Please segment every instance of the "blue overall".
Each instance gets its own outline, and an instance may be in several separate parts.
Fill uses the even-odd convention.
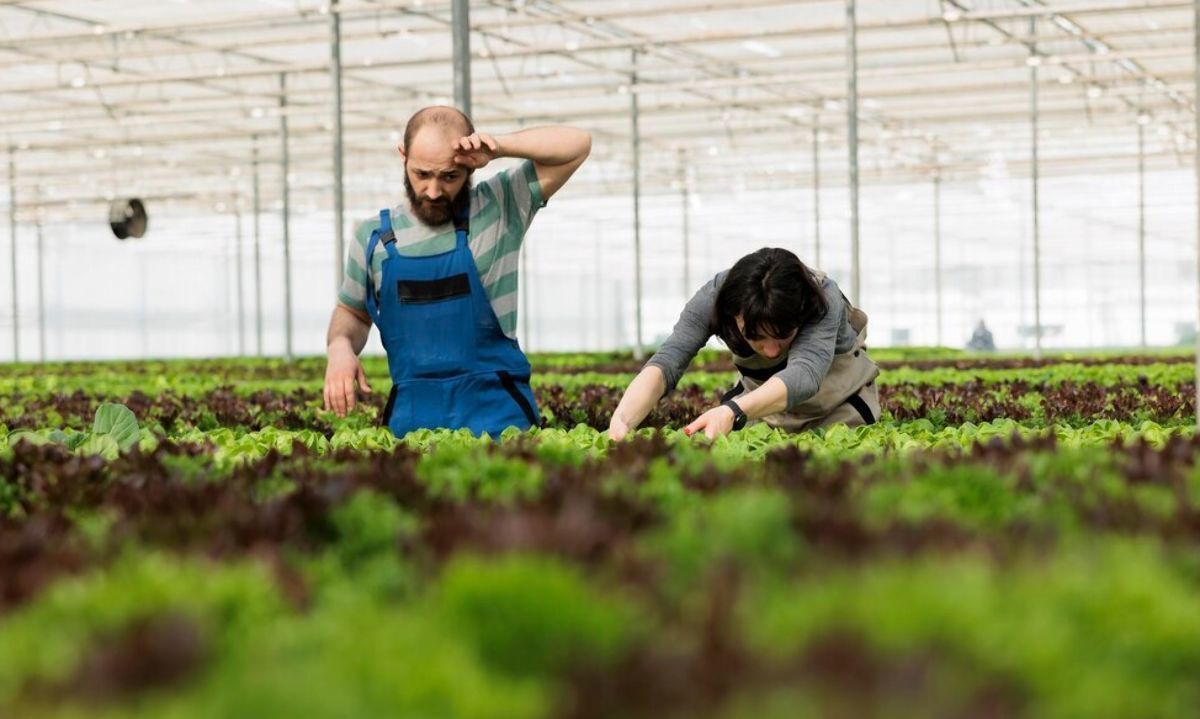
[[[466,428],[478,435],[486,432],[493,437],[509,426],[528,429],[538,423],[538,414],[529,382],[531,366],[516,340],[504,335],[483,287],[468,244],[469,230],[465,212],[455,219],[456,241],[454,250],[430,256],[406,257],[397,252],[389,210],[380,211],[381,226],[372,233],[366,252],[367,276],[366,306],[383,339],[393,386],[381,420],[399,437],[419,428]],[[376,300],[370,268],[372,254],[381,241],[388,255],[383,261],[380,298]]]

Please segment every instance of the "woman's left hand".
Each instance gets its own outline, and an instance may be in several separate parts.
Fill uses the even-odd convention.
[[[722,405],[707,411],[686,427],[683,432],[689,436],[701,431],[711,440],[727,434],[732,431],[735,418],[733,410],[726,406]]]

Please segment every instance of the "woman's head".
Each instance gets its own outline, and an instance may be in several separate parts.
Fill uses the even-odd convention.
[[[790,251],[779,248],[763,248],[740,259],[729,271],[717,295],[714,311],[715,332],[736,353],[744,356],[756,353],[771,359],[783,354],[800,329],[821,319],[828,309],[820,285],[809,269]]]

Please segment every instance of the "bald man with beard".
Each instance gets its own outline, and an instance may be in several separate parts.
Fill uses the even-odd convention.
[[[355,407],[358,392],[371,393],[359,357],[373,323],[379,328],[393,384],[381,421],[398,436],[419,428],[467,428],[474,433],[496,435],[510,425],[525,429],[538,425],[538,413],[529,384],[530,366],[515,337],[520,246],[536,212],[562,187],[591,152],[590,133],[565,127],[542,127],[496,136],[476,131],[470,119],[454,107],[436,106],[422,109],[408,121],[399,153],[405,169],[405,202],[360,225],[347,255],[344,276],[327,335],[328,360],[324,391],[325,408],[343,417]],[[477,184],[472,183],[473,173],[499,158],[520,158],[522,162]]]

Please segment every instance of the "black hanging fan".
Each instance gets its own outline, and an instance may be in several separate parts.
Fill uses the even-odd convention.
[[[140,238],[145,234],[148,224],[148,220],[145,207],[141,200],[135,198],[114,200],[110,205],[109,212],[110,227],[117,239],[123,240],[129,237]]]

